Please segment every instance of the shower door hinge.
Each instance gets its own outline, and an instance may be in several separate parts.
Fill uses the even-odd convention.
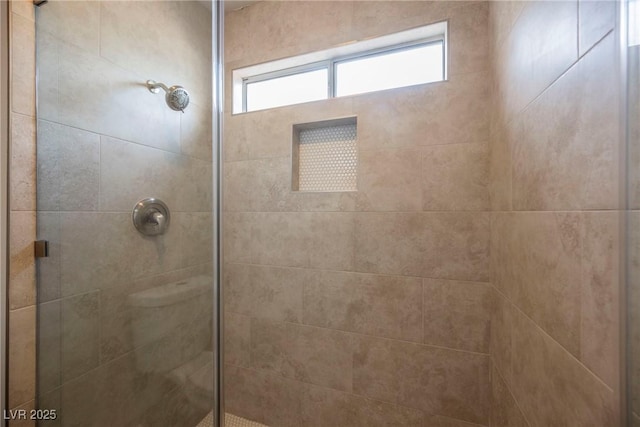
[[[37,258],[41,258],[48,257],[49,255],[49,242],[46,240],[39,240],[34,242],[35,256]]]

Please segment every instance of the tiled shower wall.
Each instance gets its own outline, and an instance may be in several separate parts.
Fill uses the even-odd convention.
[[[38,172],[38,235],[51,241],[51,258],[38,261],[39,344],[38,387],[41,408],[58,408],[61,418],[46,425],[124,425],[195,424],[204,414],[195,414],[188,393],[160,375],[147,375],[137,369],[128,294],[195,275],[211,274],[212,221],[211,118],[211,12],[198,2],[156,2],[152,8],[141,2],[49,2],[38,11],[38,123],[35,119],[35,57],[36,35],[32,2],[12,2],[12,90],[11,236],[9,401],[11,406],[33,406],[36,379],[35,344],[35,275],[32,244],[36,233],[36,168]],[[172,211],[172,222],[168,234],[156,239],[144,239],[131,225],[131,209],[139,199],[152,196],[165,200]],[[191,104],[185,114],[169,110],[162,95],[151,95],[143,84],[148,79],[183,85],[191,92]],[[211,313],[208,308],[182,337],[187,347],[192,333],[208,332]],[[39,162],[35,156],[36,124],[38,131]]]
[[[36,384],[36,328],[35,265],[33,253],[33,242],[36,237],[36,201],[35,184],[36,170],[35,141],[36,130],[35,111],[35,20],[33,8],[30,1],[10,1],[10,74],[11,82],[10,155],[10,233],[10,275],[8,285],[9,309],[8,408],[30,409],[34,407]],[[10,422],[11,426],[30,425],[26,422]]]
[[[488,4],[484,2],[262,2],[226,15],[225,51],[227,75],[226,112],[230,111],[232,69],[449,19],[449,81],[310,103],[225,117],[224,168],[226,375],[226,411],[273,426],[439,426],[488,425],[490,404],[490,343],[489,226],[488,155],[489,117]],[[358,119],[358,191],[341,193],[299,193],[291,191],[292,124],[357,115]]]
[[[491,2],[490,7],[490,33],[494,75],[493,97],[495,107],[491,125],[491,183],[492,197],[491,252],[492,280],[497,296],[496,312],[492,322],[493,399],[492,426],[538,426],[567,425],[600,427],[616,425],[619,365],[618,360],[619,189],[618,86],[615,2],[570,1],[562,2]]]

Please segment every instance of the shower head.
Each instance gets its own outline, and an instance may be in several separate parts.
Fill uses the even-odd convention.
[[[189,104],[189,93],[181,86],[176,85],[168,87],[162,83],[159,83],[149,79],[146,83],[149,90],[153,93],[159,93],[161,87],[166,93],[166,103],[172,110],[185,112],[184,111]]]

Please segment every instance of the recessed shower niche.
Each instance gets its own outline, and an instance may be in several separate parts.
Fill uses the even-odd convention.
[[[357,117],[352,117],[341,118],[293,125],[292,170],[292,191],[315,192],[344,192],[357,191]]]

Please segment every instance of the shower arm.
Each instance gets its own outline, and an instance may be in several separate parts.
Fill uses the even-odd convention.
[[[151,93],[159,93],[159,89],[161,88],[167,93],[169,93],[170,89],[164,84],[160,82],[156,82],[152,80],[148,80],[146,83],[147,87]]]

